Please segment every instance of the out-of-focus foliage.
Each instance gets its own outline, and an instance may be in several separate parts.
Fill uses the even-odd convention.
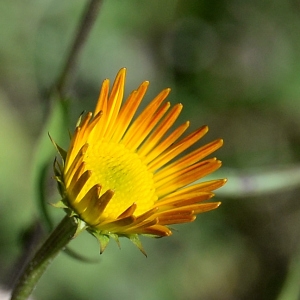
[[[244,1],[240,0],[202,1],[195,0],[110,1],[106,0],[78,63],[78,69],[70,90],[70,111],[68,127],[59,131],[52,126],[50,134],[55,139],[65,135],[65,145],[68,140],[68,129],[72,129],[80,113],[94,106],[102,80],[107,77],[112,79],[121,67],[128,68],[127,94],[143,80],[150,80],[149,100],[164,87],[172,87],[171,103],[181,102],[185,105],[182,120],[190,119],[193,129],[207,123],[211,130],[203,142],[219,137],[225,138],[225,146],[216,154],[225,164],[218,177],[228,176],[228,185],[215,194],[224,203],[218,210],[199,216],[195,223],[180,226],[172,237],[157,240],[147,239],[142,242],[149,256],[146,260],[127,240],[121,241],[122,252],[112,243],[97,263],[89,264],[73,260],[62,253],[54,262],[42,279],[35,292],[35,299],[194,299],[298,299],[300,277],[299,256],[300,220],[299,181],[300,167],[300,44],[300,5],[295,1]],[[0,192],[0,279],[4,282],[12,264],[20,256],[22,235],[39,217],[32,181],[40,136],[50,130],[46,125],[52,107],[47,96],[61,69],[85,2],[80,0],[55,0],[15,1],[1,0],[0,5],[0,110],[1,141],[0,156],[1,169]],[[98,259],[98,245],[90,235],[84,234],[71,243],[71,247],[80,253]],[[48,201],[59,200],[49,168]],[[54,220],[62,217],[53,208],[48,207]]]

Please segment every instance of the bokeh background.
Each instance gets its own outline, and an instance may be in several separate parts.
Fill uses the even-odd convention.
[[[7,285],[12,275],[13,267],[21,255],[29,230],[41,218],[35,185],[40,157],[47,153],[51,156],[50,165],[56,153],[47,135],[48,131],[65,146],[68,141],[68,130],[72,130],[80,113],[94,106],[103,78],[113,78],[121,66],[128,69],[126,95],[144,80],[150,80],[151,84],[145,103],[163,88],[171,86],[172,92],[169,98],[172,103],[182,102],[185,106],[180,121],[191,119],[192,130],[206,123],[211,130],[200,144],[222,137],[226,145],[216,154],[223,162],[223,168],[214,175],[219,178],[228,177],[228,185],[216,192],[216,199],[224,202],[219,209],[199,216],[194,223],[179,226],[172,237],[160,239],[141,238],[149,258],[144,257],[128,240],[121,240],[121,251],[112,241],[102,256],[98,256],[99,246],[93,237],[84,233],[70,244],[71,249],[96,261],[87,263],[72,259],[62,252],[42,278],[34,294],[35,299],[109,300],[114,299],[175,299],[206,300],[259,299],[300,300],[300,201],[299,197],[300,185],[300,2],[292,0],[261,1],[225,0],[104,1],[98,18],[78,62],[78,68],[69,89],[69,117],[62,129],[47,95],[61,71],[79,20],[87,1],[79,0],[13,0],[0,0],[0,167],[0,282]],[[48,176],[47,199],[50,203],[59,200],[50,169]],[[53,221],[62,218],[63,212],[48,206]],[[48,124],[50,115],[55,124]]]

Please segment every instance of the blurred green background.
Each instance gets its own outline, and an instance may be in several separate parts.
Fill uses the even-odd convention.
[[[298,1],[189,0],[105,1],[78,63],[78,68],[70,89],[70,114],[65,128],[59,130],[59,115],[55,127],[46,122],[52,110],[47,95],[60,72],[82,12],[87,2],[82,0],[55,0],[15,1],[1,0],[0,5],[0,136],[1,140],[0,155],[1,174],[0,187],[0,280],[4,284],[11,273],[11,268],[21,254],[25,232],[40,218],[33,181],[35,177],[39,157],[50,151],[51,162],[56,154],[47,135],[49,130],[54,139],[67,146],[68,130],[72,130],[80,113],[94,107],[103,78],[113,79],[121,67],[127,67],[126,95],[144,80],[151,81],[145,104],[163,88],[172,87],[169,99],[173,104],[181,101],[184,105],[181,121],[191,119],[192,130],[204,124],[210,125],[210,132],[199,144],[221,137],[225,140],[225,146],[216,154],[223,162],[223,168],[213,176],[220,178],[228,176],[229,184],[216,192],[216,199],[224,202],[219,209],[199,216],[195,223],[178,226],[172,237],[160,239],[141,238],[149,258],[144,257],[129,241],[121,239],[122,251],[112,241],[102,256],[98,256],[99,246],[93,237],[84,233],[70,244],[72,249],[97,261],[96,263],[85,263],[72,259],[62,252],[43,277],[34,293],[35,299],[78,299],[113,299],[209,299],[270,299],[287,300],[300,299],[300,201],[299,197],[300,185],[300,5]],[[47,189],[47,202],[59,200],[50,168]],[[49,206],[52,218],[58,220],[63,217],[63,212]]]

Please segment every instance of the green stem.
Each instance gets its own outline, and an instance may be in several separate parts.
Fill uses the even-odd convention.
[[[61,99],[65,99],[65,91],[68,85],[72,75],[76,66],[77,59],[85,43],[98,14],[102,0],[90,0],[90,1],[86,8],[84,12],[75,37],[74,39],[64,67],[56,85],[56,89],[60,95]]]
[[[57,226],[31,260],[27,266],[24,270],[15,287],[11,296],[11,300],[24,300],[28,298],[32,292],[38,281],[48,266],[59,252],[66,246],[76,233],[78,227],[78,223],[74,217],[65,216],[61,223]]]

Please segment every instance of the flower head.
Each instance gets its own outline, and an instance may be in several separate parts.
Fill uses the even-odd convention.
[[[79,120],[69,146],[66,152],[56,145],[62,157],[62,163],[55,161],[55,172],[62,197],[60,204],[71,211],[100,242],[102,252],[111,237],[117,240],[119,236],[127,236],[143,251],[138,238],[139,234],[157,236],[170,236],[172,232],[168,225],[194,221],[197,214],[217,208],[221,202],[202,203],[215,195],[211,192],[226,183],[224,179],[199,182],[199,179],[215,171],[221,166],[221,162],[215,158],[203,159],[222,146],[223,140],[217,140],[181,156],[180,155],[207,133],[208,127],[204,126],[183,138],[183,134],[189,126],[188,121],[169,133],[171,127],[178,117],[182,109],[182,105],[178,104],[172,107],[169,102],[164,102],[171,89],[166,89],[159,93],[137,117],[137,110],[150,83],[145,80],[128,98],[122,106],[126,70],[121,68],[109,93],[109,80],[104,80],[94,113],[89,112]]]

